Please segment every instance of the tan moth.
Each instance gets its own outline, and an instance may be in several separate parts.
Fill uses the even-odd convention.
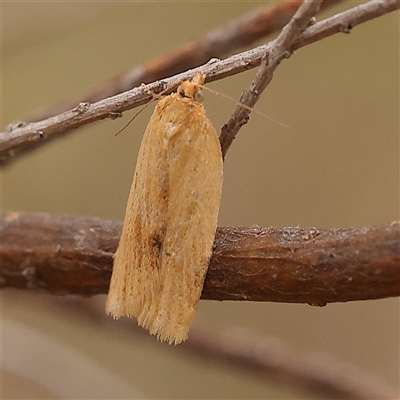
[[[114,266],[105,311],[116,319],[122,316],[135,317],[139,324],[160,340],[175,345],[187,339],[190,325],[193,321],[197,304],[200,298],[215,236],[222,188],[223,172],[221,148],[215,129],[207,117],[203,106],[201,86],[205,80],[205,73],[197,72],[192,81],[184,81],[176,92],[159,101],[148,124],[141,143],[132,185],[129,196],[120,242],[114,258]]]

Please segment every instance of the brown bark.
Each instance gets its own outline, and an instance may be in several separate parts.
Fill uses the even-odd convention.
[[[400,223],[396,222],[389,225],[347,229],[289,228],[237,228],[228,227],[218,228],[212,257],[202,295],[203,300],[237,300],[303,303],[320,306],[330,303],[383,298],[400,295]],[[52,294],[72,294],[90,296],[107,292],[112,268],[112,258],[117,246],[122,223],[86,217],[59,216],[41,213],[36,214],[8,212],[1,215],[0,283],[2,287],[45,291]]]

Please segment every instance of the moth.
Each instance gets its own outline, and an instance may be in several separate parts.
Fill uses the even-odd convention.
[[[205,73],[197,72],[191,81],[183,81],[176,92],[160,100],[156,106],[144,134],[138,156],[132,185],[129,196],[121,237],[114,259],[113,271],[106,306],[106,313],[116,318],[124,316],[136,318],[139,324],[160,340],[173,344],[178,344],[187,339],[189,329],[194,319],[196,307],[200,298],[211,255],[216,229],[222,189],[223,165],[220,143],[214,127],[207,117],[202,102],[202,86],[205,80]]]

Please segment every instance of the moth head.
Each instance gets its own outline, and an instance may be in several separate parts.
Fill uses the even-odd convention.
[[[203,101],[204,97],[202,91],[202,86],[205,80],[206,75],[202,72],[198,70],[191,81],[186,81],[182,82],[177,91],[180,96],[189,98],[194,100],[200,103]]]

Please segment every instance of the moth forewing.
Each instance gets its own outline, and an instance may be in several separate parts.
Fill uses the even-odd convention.
[[[140,148],[133,182],[128,201],[122,233],[118,249],[115,255],[114,266],[106,308],[107,313],[117,318],[121,316],[135,316],[139,324],[163,341],[177,344],[187,339],[189,328],[194,318],[195,310],[200,297],[211,254],[216,229],[222,186],[222,156],[219,142],[215,129],[207,118],[204,107],[194,99],[200,99],[201,85],[204,81],[204,74],[199,73],[191,82],[184,82],[177,92],[162,99],[157,105],[146,129]]]

